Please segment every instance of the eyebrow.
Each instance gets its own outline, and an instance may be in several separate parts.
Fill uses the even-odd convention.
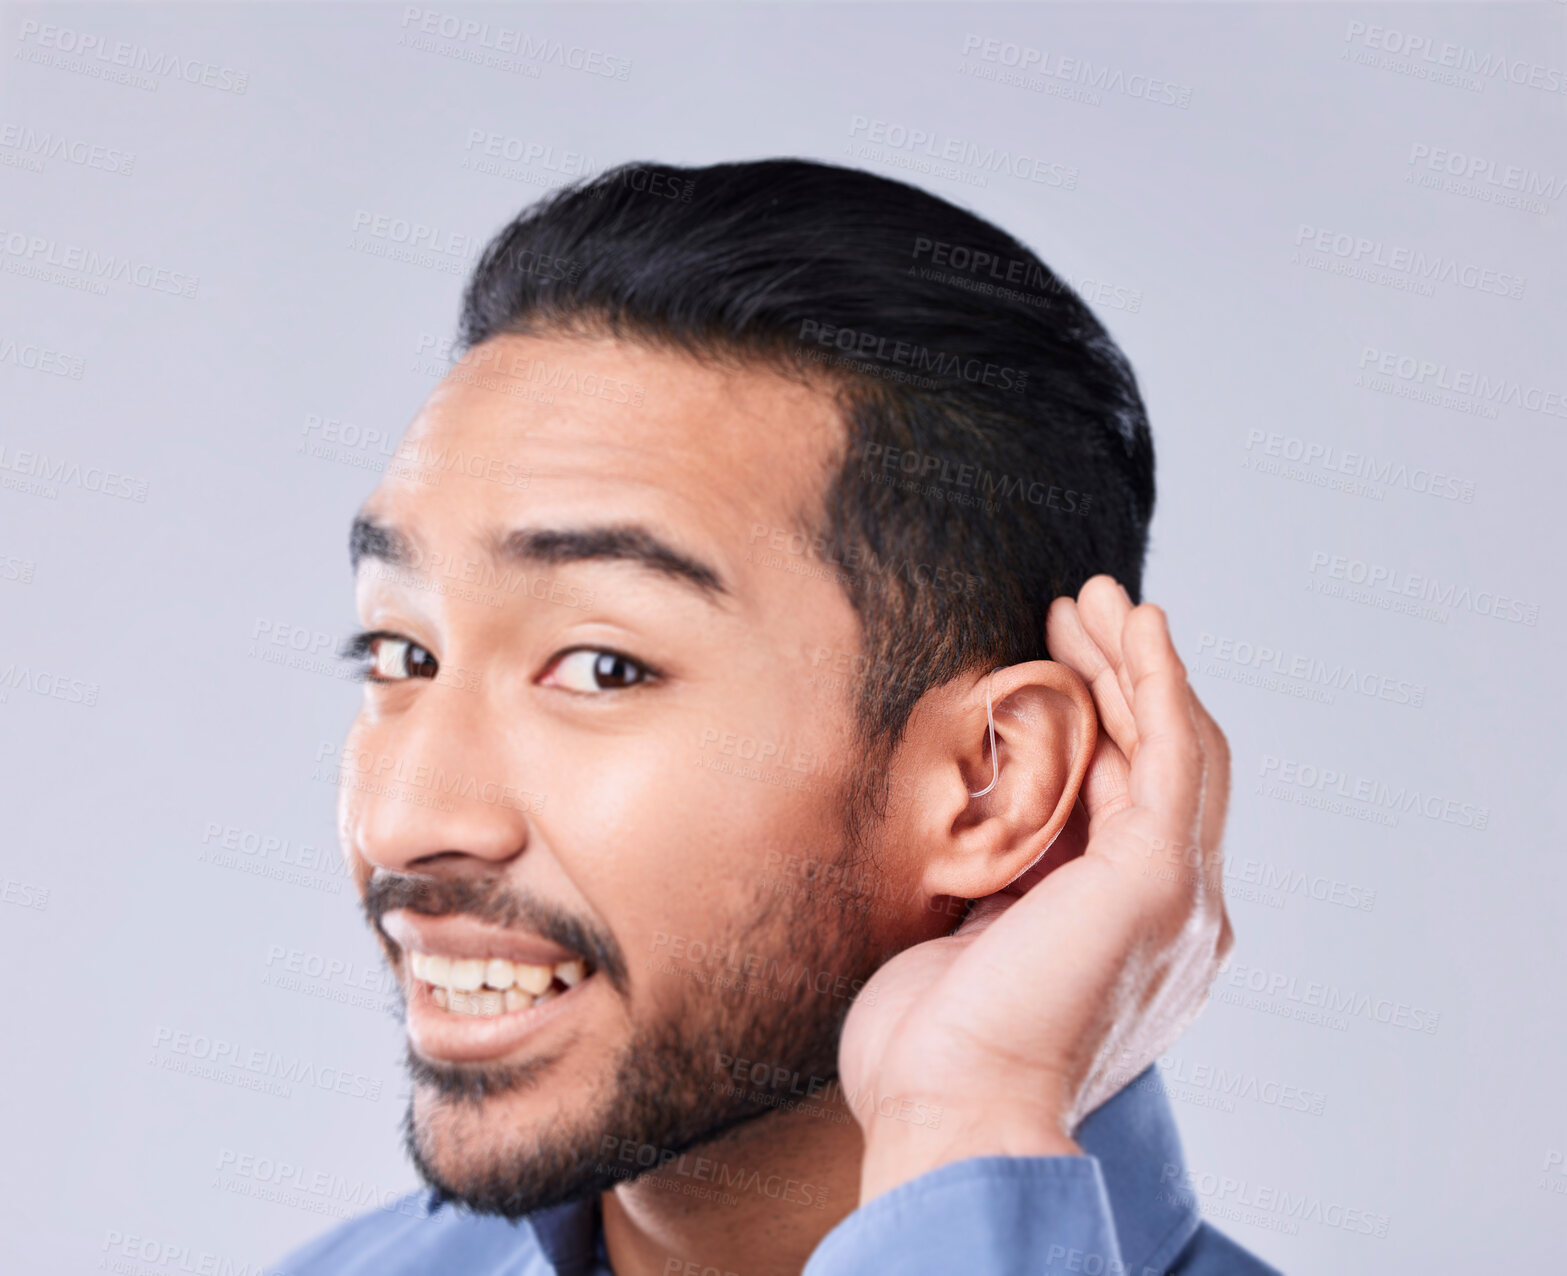
[[[646,570],[689,585],[711,602],[732,593],[713,566],[668,544],[646,526],[634,523],[578,528],[523,528],[503,535],[490,550],[494,557],[541,565],[556,565],[592,561],[630,561]],[[393,566],[411,566],[417,556],[409,538],[395,528],[363,515],[355,518],[350,531],[350,561],[355,572],[367,558]]]

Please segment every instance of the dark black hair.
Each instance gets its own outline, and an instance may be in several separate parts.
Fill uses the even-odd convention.
[[[762,361],[831,389],[848,426],[845,452],[810,531],[816,556],[835,566],[862,625],[858,721],[867,740],[891,750],[924,693],[961,673],[1045,657],[1044,623],[1049,604],[1100,571],[1112,574],[1137,598],[1154,495],[1152,443],[1130,364],[1081,299],[1022,244],[980,217],[918,188],[862,171],[793,158],[694,167],[630,163],[562,188],[525,211],[489,243],[465,292],[460,337],[465,349],[507,332],[576,332],[615,336],[724,361]]]

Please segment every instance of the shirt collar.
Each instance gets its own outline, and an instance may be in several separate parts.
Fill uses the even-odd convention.
[[[1085,1152],[1098,1160],[1110,1203],[1125,1271],[1164,1271],[1190,1240],[1201,1222],[1193,1195],[1179,1188],[1184,1179],[1184,1158],[1175,1121],[1157,1067],[1151,1066],[1082,1122],[1073,1135]],[[601,1224],[597,1198],[543,1209],[528,1217],[540,1247],[558,1276],[592,1276],[600,1270],[598,1252]]]
[[[593,1276],[598,1269],[598,1251],[602,1229],[598,1197],[583,1201],[571,1202],[537,1211],[528,1217],[541,1249],[557,1276]]]

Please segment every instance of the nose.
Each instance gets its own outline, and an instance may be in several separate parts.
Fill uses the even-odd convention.
[[[340,773],[339,824],[348,854],[365,868],[412,874],[493,871],[519,858],[529,843],[529,814],[538,800],[508,769],[508,732],[500,731],[482,692],[437,684],[420,689],[416,703],[394,715],[375,718],[363,714],[350,733]]]

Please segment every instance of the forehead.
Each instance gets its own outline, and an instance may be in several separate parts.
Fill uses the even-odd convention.
[[[455,519],[477,535],[522,514],[538,519],[581,514],[700,526],[709,536],[727,543],[754,535],[756,527],[792,527],[815,511],[844,446],[845,427],[831,394],[757,365],[717,366],[686,354],[608,338],[505,335],[484,343],[454,367],[416,416],[366,511],[412,524],[422,534],[434,534]]]

